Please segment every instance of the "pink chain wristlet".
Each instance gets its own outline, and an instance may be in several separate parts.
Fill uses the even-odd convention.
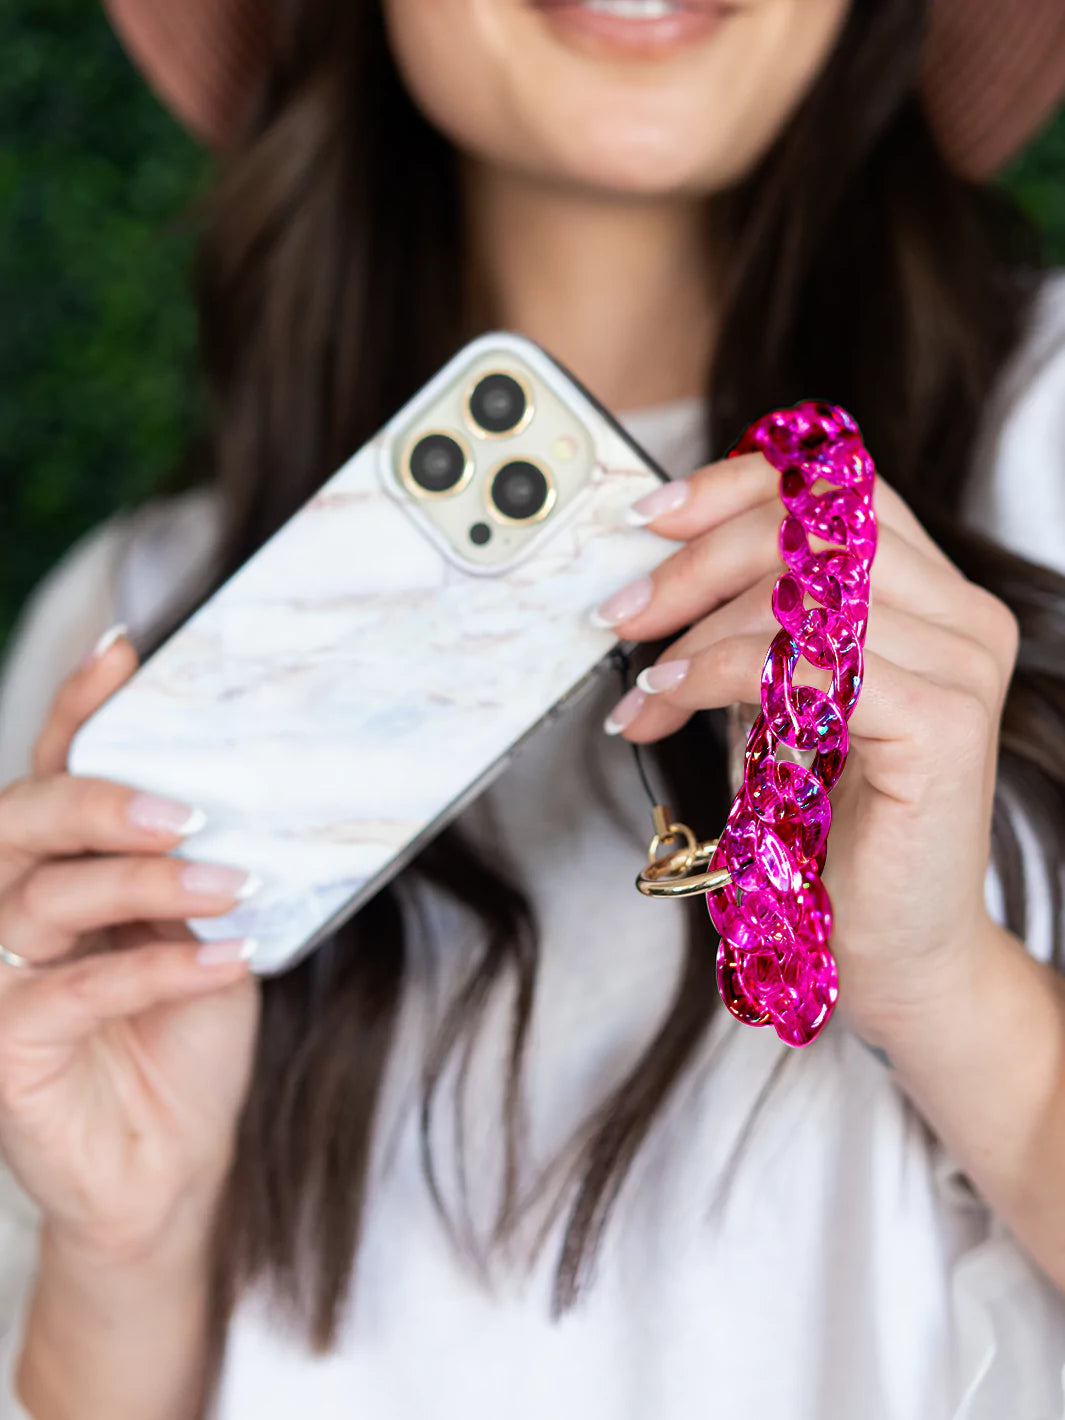
[[[838,996],[838,973],[831,950],[832,906],[821,880],[832,814],[828,794],[841,775],[849,748],[848,722],[860,695],[869,604],[869,576],[878,536],[873,500],[876,471],[853,419],[842,409],[817,401],[768,414],[749,427],[728,457],[759,451],[780,472],[780,496],[787,511],[779,531],[779,549],[786,566],[772,593],[772,609],[781,629],[769,648],[761,679],[761,708],[747,737],[743,781],[718,841],[696,846],[686,827],[669,823],[669,810],[656,808],[656,833],[647,867],[636,882],[643,892],[673,896],[705,887],[708,909],[720,936],[716,977],[721,995],[731,1014],[752,1025],[772,1025],[785,1043],[800,1047],[813,1041],[828,1022]],[[800,658],[833,674],[829,690],[793,683]],[[656,861],[654,852],[663,840],[685,834],[689,847]],[[777,743],[812,753],[809,766],[774,756]],[[679,877],[698,861],[709,865],[701,877]],[[833,545],[819,552],[810,549],[810,534]],[[817,493],[813,487],[822,479],[834,486]],[[805,607],[806,593],[822,605]]]

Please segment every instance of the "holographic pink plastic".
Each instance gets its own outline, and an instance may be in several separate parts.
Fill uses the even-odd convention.
[[[771,643],[762,674],[760,711],[748,736],[743,780],[710,867],[728,867],[732,881],[707,895],[708,910],[721,936],[717,968],[718,989],[730,1013],[748,1024],[773,1026],[781,1040],[797,1048],[813,1041],[829,1020],[838,998],[838,971],[831,951],[832,905],[821,881],[831,820],[830,792],[843,770],[849,747],[848,721],[860,696],[869,605],[869,575],[878,537],[873,501],[875,470],[855,422],[843,409],[823,403],[807,402],[765,416],[747,429],[729,457],[759,450],[781,475],[780,493],[787,512],[779,531],[779,549],[786,568],[773,588],[772,609],[781,629]],[[800,659],[832,675],[828,690],[793,682]],[[810,768],[774,757],[777,742],[816,753]],[[810,547],[810,535],[835,545],[815,552]],[[822,605],[805,607],[807,594]],[[833,486],[814,491],[822,481]]]

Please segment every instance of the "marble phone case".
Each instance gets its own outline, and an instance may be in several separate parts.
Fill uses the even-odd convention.
[[[676,545],[625,522],[628,505],[666,478],[579,385],[540,348],[513,334],[493,333],[466,346],[138,670],[78,732],[70,757],[71,772],[111,779],[190,802],[206,811],[207,825],[177,851],[184,857],[235,864],[262,877],[262,889],[224,917],[192,920],[192,930],[203,940],[246,935],[257,940],[252,969],[266,975],[289,967],[358,908],[501,771],[533,731],[591,681],[618,640],[613,632],[592,626],[587,613],[601,598],[662,561]],[[591,478],[581,496],[551,519],[514,564],[492,573],[464,568],[416,521],[395,486],[390,452],[417,413],[488,351],[523,362],[584,423],[592,442]]]

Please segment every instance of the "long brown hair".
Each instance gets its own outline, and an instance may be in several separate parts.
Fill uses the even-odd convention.
[[[915,93],[926,0],[871,0],[854,6],[821,76],[756,172],[714,202],[728,238],[720,335],[708,389],[717,454],[767,408],[822,396],[852,409],[882,470],[965,573],[1005,599],[1021,620],[1021,651],[1003,722],[1001,768],[1037,814],[1054,885],[1065,857],[1065,580],[1010,554],[963,526],[958,511],[989,389],[1025,322],[1039,262],[1030,231],[1001,198],[962,182],[943,165]],[[198,269],[202,343],[217,414],[212,460],[227,512],[218,580],[249,556],[473,331],[457,155],[409,100],[390,54],[378,0],[274,0],[268,24],[269,73],[219,174]],[[409,926],[401,882],[378,895],[338,936],[285,976],[265,981],[257,1059],[217,1241],[218,1332],[243,1284],[267,1278],[317,1350],[331,1346],[356,1262],[378,1103],[404,988]],[[591,1116],[567,1192],[554,1302],[561,1309],[576,1299],[631,1161],[703,1040],[716,1003],[714,931],[697,902],[672,1003],[637,1066]],[[430,1121],[445,1066],[468,1047],[486,1003],[505,981],[513,985],[511,1049],[499,1131],[506,1162],[499,1228],[515,1215],[521,1070],[538,968],[533,909],[519,887],[448,828],[407,872],[464,904],[484,926],[481,953],[427,1050],[422,1131],[431,1183]],[[706,713],[654,750],[658,773],[680,815],[703,827],[722,822],[729,806],[720,716]],[[1004,879],[1009,926],[1023,935],[1027,921],[1019,845],[999,802],[993,844]]]

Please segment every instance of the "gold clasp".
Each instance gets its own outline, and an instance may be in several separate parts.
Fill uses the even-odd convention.
[[[671,810],[664,805],[654,804],[652,811],[654,830],[648,849],[648,863],[637,876],[636,886],[643,895],[666,897],[680,897],[717,889],[732,880],[728,869],[717,869],[711,872],[694,872],[690,871],[709,862],[717,848],[719,839],[698,842],[692,830],[685,824],[673,821]],[[657,856],[661,846],[672,840],[683,840],[684,844],[661,857]]]

